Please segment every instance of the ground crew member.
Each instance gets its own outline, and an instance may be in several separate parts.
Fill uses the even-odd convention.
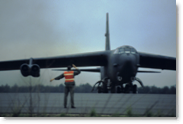
[[[79,74],[80,74],[80,70],[73,64],[72,66],[76,69],[76,71],[72,71],[71,68],[73,67],[69,66],[67,67],[67,71],[64,72],[64,73],[57,77],[50,80],[51,83],[53,80],[59,80],[63,78],[64,76],[65,78],[65,82],[64,97],[64,108],[67,108],[67,97],[69,92],[70,92],[71,102],[71,108],[75,108],[74,103],[74,88],[75,84],[74,77],[75,76]]]

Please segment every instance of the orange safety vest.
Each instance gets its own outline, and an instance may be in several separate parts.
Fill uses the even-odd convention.
[[[64,72],[65,82],[74,82],[74,71],[66,71]]]

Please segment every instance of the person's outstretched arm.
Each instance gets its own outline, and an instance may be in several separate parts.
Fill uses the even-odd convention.
[[[57,77],[50,80],[51,83],[53,80],[59,80],[63,78],[64,76],[64,74],[61,74],[61,75]]]

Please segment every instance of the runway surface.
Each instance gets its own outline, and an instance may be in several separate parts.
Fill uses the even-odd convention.
[[[21,110],[22,113],[27,113],[31,111],[31,112],[36,113],[60,113],[81,114],[85,114],[89,113],[93,110],[94,110],[99,114],[126,114],[126,113],[130,108],[133,114],[145,115],[148,111],[155,114],[160,113],[164,115],[175,115],[176,117],[176,95],[152,94],[111,94],[85,93],[87,94],[81,93],[75,93],[74,99],[75,103],[76,109],[71,109],[70,106],[70,96],[68,96],[68,105],[67,109],[63,108],[63,104],[64,94],[62,93],[31,93],[33,94],[25,93],[1,93],[0,96],[0,113],[12,113]],[[32,99],[29,98],[32,97]]]

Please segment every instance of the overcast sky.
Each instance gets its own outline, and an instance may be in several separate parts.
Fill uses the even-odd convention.
[[[176,0],[96,0],[17,0],[0,0],[0,61],[30,58],[47,57],[62,55],[97,51],[101,51],[105,49],[105,39],[104,35],[105,33],[106,13],[109,12],[110,43],[112,49],[125,45],[132,45],[137,51],[174,57],[176,57]],[[58,85],[64,83],[64,79],[50,83],[49,80],[61,74],[61,72],[55,72],[48,69],[43,69],[41,72],[41,77],[36,79],[28,77],[26,78],[21,75],[19,70],[17,71],[0,71],[0,85],[4,84],[15,85],[13,84],[23,85],[28,84],[28,81],[32,80],[33,84]],[[152,86],[154,85],[159,87],[176,85],[176,71],[159,70],[162,72],[156,74],[138,73],[137,77],[141,79],[145,85]],[[76,84],[83,84],[88,82],[92,85],[100,79],[100,74],[96,73],[83,72],[78,76],[76,78]],[[156,70],[154,69],[139,69],[142,70]]]

